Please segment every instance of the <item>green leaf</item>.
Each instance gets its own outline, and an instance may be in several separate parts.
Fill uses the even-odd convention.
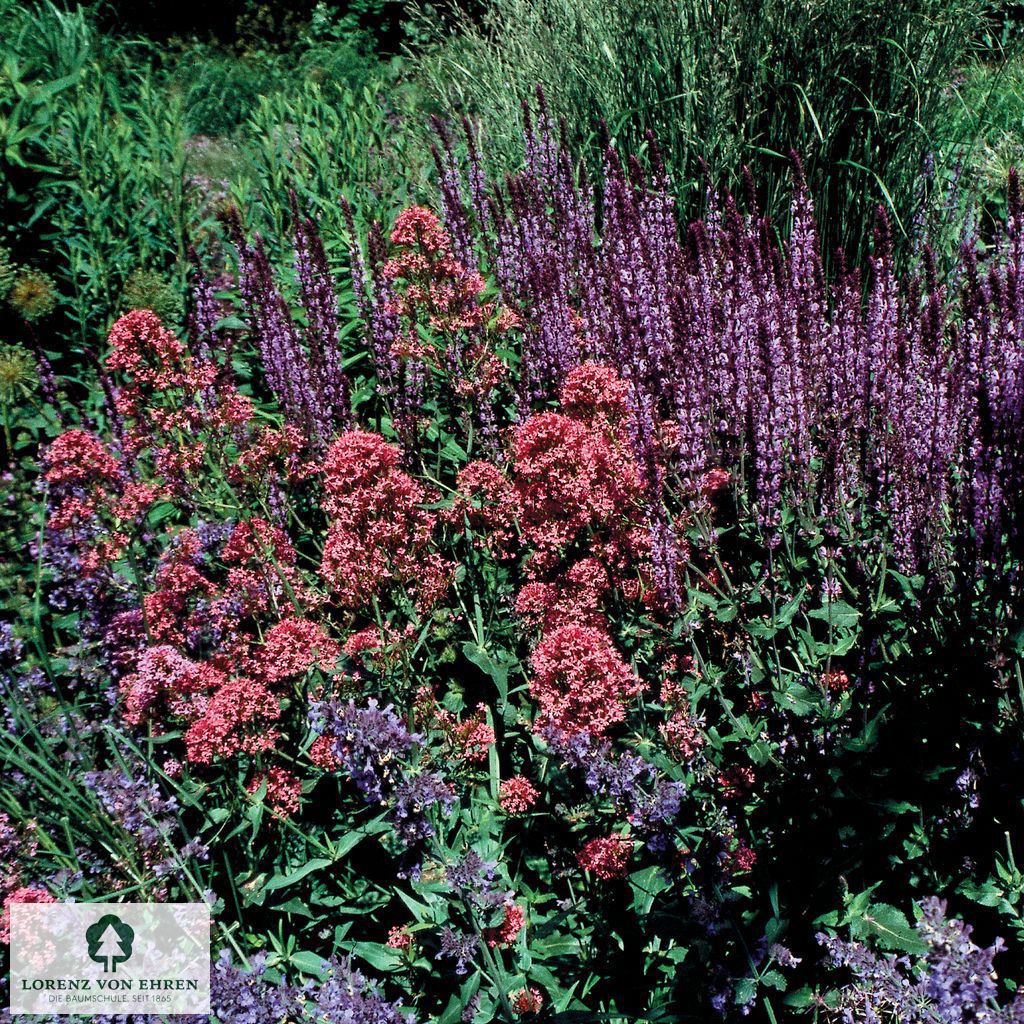
[[[289,957],[289,963],[303,973],[322,978],[323,974],[324,957],[311,951],[303,950],[296,952]]]
[[[237,316],[232,315],[218,321],[214,326],[214,330],[222,330],[226,329],[233,330],[243,330],[247,328],[246,323]]]
[[[462,647],[464,657],[492,679],[495,684],[502,701],[507,703],[508,695],[508,673],[515,660],[496,652],[494,654],[470,641],[465,641]]]
[[[333,862],[324,858],[314,858],[287,874],[277,874],[268,881],[264,889],[268,892],[294,884],[308,875],[329,866]]]
[[[848,629],[856,626],[861,613],[842,600],[832,602],[817,609],[811,610],[806,614],[810,618],[826,621],[836,628]]]
[[[658,894],[670,886],[663,870],[657,866],[653,866],[631,873],[629,877],[629,883],[633,893],[632,909],[641,916],[649,913]]]
[[[344,944],[346,949],[364,960],[378,970],[391,971],[399,969],[403,964],[403,957],[395,950],[380,943],[363,941]]]
[[[929,947],[909,924],[904,914],[896,908],[887,903],[873,904],[864,912],[863,916],[851,922],[851,936],[859,939],[874,938],[877,943],[884,948],[911,953],[926,953]]]

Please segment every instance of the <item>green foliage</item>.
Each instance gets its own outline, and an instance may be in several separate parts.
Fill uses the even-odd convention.
[[[121,295],[120,312],[127,312],[134,309],[150,309],[165,323],[170,324],[178,324],[182,322],[184,313],[183,297],[172,281],[160,273],[144,268],[138,268],[129,275]]]
[[[957,77],[958,102],[952,104],[949,113],[950,135],[955,138],[975,137],[976,145],[962,148],[959,158],[963,167],[956,180],[956,189],[964,195],[966,201],[973,201],[982,207],[985,228],[1000,222],[1006,213],[1005,192],[999,182],[1005,180],[1010,168],[1024,166],[1024,57],[1015,52],[1005,60],[977,60],[965,66]]]
[[[241,59],[232,55],[197,48],[189,53],[196,63],[182,64],[175,74],[183,89],[187,128],[191,134],[208,135],[222,135],[233,131],[250,116],[262,94],[279,83],[279,72],[274,60],[267,56],[253,55]]]
[[[296,190],[302,207],[317,217],[327,244],[336,252],[347,237],[337,197],[346,195],[365,216],[390,217],[410,199],[427,187],[433,165],[427,148],[415,135],[401,131],[403,115],[388,103],[384,95],[369,86],[357,89],[308,81],[293,95],[280,93],[262,97],[247,127],[248,138],[261,140],[259,149],[249,148],[249,174],[240,176],[237,197],[257,227],[272,229],[268,236],[278,240],[287,238],[289,217],[286,199],[289,187]]]
[[[47,348],[90,358],[114,316],[147,295],[175,323],[182,316],[188,244],[219,249],[223,233],[217,220],[231,202],[240,204],[246,222],[278,239],[287,236],[287,192],[294,187],[308,211],[329,215],[324,230],[337,263],[344,260],[337,196],[351,195],[357,216],[390,216],[414,191],[426,188],[433,164],[421,134],[404,130],[416,92],[403,78],[402,62],[379,63],[356,20],[323,15],[290,51],[252,50],[241,55],[199,42],[161,51],[146,42],[103,36],[83,10],[66,13],[46,4],[10,11],[0,79],[0,167],[5,188],[0,211],[17,255],[52,274],[64,299],[60,319],[49,326],[60,342]]]
[[[122,90],[112,76],[95,70],[61,111],[48,149],[58,170],[41,181],[36,216],[46,224],[42,235],[56,257],[69,295],[70,319],[79,344],[84,347],[104,332],[121,304],[121,293],[132,271],[141,264],[162,269],[177,268],[181,288],[190,216],[185,183],[185,158],[181,103],[156,89],[151,79],[140,77],[134,90]],[[124,210],[133,210],[129,226],[123,220]]]

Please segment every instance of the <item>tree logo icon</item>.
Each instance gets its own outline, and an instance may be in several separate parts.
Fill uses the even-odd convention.
[[[127,961],[132,956],[132,946],[135,936],[132,928],[115,915],[108,913],[86,929],[86,936],[89,958],[95,962],[103,964],[105,974],[116,972],[117,964]]]

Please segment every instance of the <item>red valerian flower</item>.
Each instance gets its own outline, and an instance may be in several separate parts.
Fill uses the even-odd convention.
[[[292,676],[304,674],[314,664],[326,667],[333,665],[341,655],[341,647],[325,633],[322,627],[308,620],[299,618],[289,618],[278,623],[270,629],[266,635],[260,658],[264,676],[270,682],[277,682]]]
[[[15,903],[22,904],[49,904],[56,903],[57,899],[41,885],[33,884],[13,890],[4,897],[2,915],[0,915],[0,943],[10,944],[10,906]]]
[[[600,556],[614,563],[634,562],[647,545],[647,537],[633,536],[630,530],[643,519],[643,496],[638,472],[626,441],[602,425],[595,427],[561,413],[547,412],[528,417],[517,429],[514,442],[514,481],[522,511],[520,520],[524,537],[535,550],[531,563],[541,572],[554,566],[565,549],[575,542],[586,543]]]
[[[120,477],[119,463],[110,453],[106,446],[95,436],[83,430],[73,429],[60,435],[49,445],[44,455],[44,461],[48,467],[44,477],[49,484],[71,484],[80,485],[103,484],[115,481]]]
[[[420,728],[435,730],[442,733],[451,753],[460,760],[470,763],[480,763],[486,760],[490,748],[495,742],[494,728],[487,723],[487,706],[481,703],[463,719],[438,703],[430,686],[421,686],[416,692],[414,704],[415,713]]]
[[[512,901],[505,908],[505,916],[499,926],[485,930],[485,937],[488,945],[492,948],[509,946],[515,941],[525,924],[525,912],[522,907]]]
[[[411,623],[402,632],[386,622],[380,626],[370,625],[352,634],[344,644],[344,653],[350,658],[367,664],[379,673],[383,673],[397,665],[414,642],[415,630]]]
[[[138,384],[161,390],[182,383],[175,371],[187,355],[185,347],[173,333],[165,328],[157,315],[150,310],[138,309],[124,314],[112,326],[108,338],[112,350],[106,361],[109,369],[131,373]]]
[[[618,834],[589,840],[578,853],[577,858],[579,865],[599,879],[606,880],[625,877],[632,852],[632,842]]]
[[[486,721],[486,706],[481,704],[474,715],[460,722],[453,723],[450,730],[451,741],[461,759],[479,764],[487,759],[489,749],[495,743],[495,734],[493,729]]]
[[[205,702],[206,695],[222,686],[227,680],[225,673],[206,662],[195,662],[185,657],[175,647],[165,644],[147,648],[140,657],[134,671],[122,677],[119,684],[123,705],[123,716],[129,724],[138,725],[147,720],[155,720],[159,726],[159,716],[170,714],[177,717],[192,717]]]
[[[660,727],[659,731],[671,753],[683,762],[690,762],[705,742],[703,732],[699,721],[695,719],[688,709],[679,709],[671,713],[668,718]]]
[[[757,862],[757,854],[741,839],[737,839],[733,848],[725,853],[722,862],[723,870],[728,874],[737,874],[749,872],[754,868]]]
[[[499,789],[499,805],[506,814],[513,816],[524,814],[534,805],[539,797],[538,791],[528,779],[521,775],[517,775],[503,781]]]
[[[272,766],[267,771],[256,774],[247,786],[247,791],[251,794],[256,793],[264,783],[266,784],[265,801],[267,805],[284,816],[292,816],[299,810],[301,793],[301,782],[294,774],[278,766]]]
[[[173,550],[166,555],[155,576],[155,590],[143,598],[147,625],[154,639],[160,642],[182,643],[189,629],[192,612],[200,601],[206,602],[214,596],[217,588],[213,582],[205,577],[191,562],[187,549],[183,546],[177,550]]]
[[[611,583],[608,572],[597,558],[587,557],[575,563],[564,573],[550,583],[528,582],[518,593],[514,610],[528,622],[548,631],[566,623],[574,623],[602,628],[605,624],[605,617],[599,610],[602,597],[611,589]]]
[[[755,778],[753,769],[748,766],[730,766],[719,773],[717,781],[719,789],[724,799],[728,800],[741,798],[750,792],[754,784]]]
[[[469,526],[474,544],[485,548],[498,558],[505,558],[514,553],[517,542],[517,522],[520,512],[520,504],[517,492],[503,472],[494,463],[478,460],[469,463],[459,472],[456,485],[456,494],[451,507],[445,514],[445,520],[457,527]]]
[[[713,497],[728,485],[731,479],[731,475],[728,470],[721,468],[713,468],[705,473],[701,481],[701,492],[706,497]]]
[[[271,557],[277,562],[284,565],[293,565],[296,560],[296,553],[291,543],[283,530],[259,516],[236,524],[223,551],[223,561],[228,564],[244,564],[254,562],[262,563]]]
[[[253,401],[224,379],[223,368],[208,358],[197,357],[149,310],[134,310],[121,317],[110,330],[111,351],[106,364],[119,378],[116,407],[125,420],[124,445],[127,452],[138,457],[148,452],[171,492],[184,493],[196,472],[209,458],[217,461],[234,484],[262,485],[272,469],[291,479],[296,473],[297,453],[307,445],[306,439],[290,425],[279,431],[254,422]]]
[[[411,949],[414,941],[412,934],[405,928],[398,926],[390,928],[386,944],[390,948],[398,950],[404,953],[408,953]]]
[[[666,721],[660,726],[659,731],[671,753],[685,763],[691,760],[704,743],[703,722],[692,713],[689,695],[683,683],[673,675],[680,670],[674,658],[667,667],[669,674],[662,680],[660,701],[668,714]],[[693,673],[692,659],[686,657],[682,671]]]
[[[538,989],[530,987],[521,989],[512,994],[511,1003],[513,1011],[518,1015],[527,1015],[539,1013],[543,1007],[544,1001],[542,993]]]
[[[428,498],[424,489],[399,467],[400,451],[377,434],[351,430],[340,436],[331,446],[324,461],[325,510],[332,517],[324,547],[321,571],[339,605],[349,609],[360,609],[392,584],[404,584],[418,591],[421,608],[435,602],[447,587],[449,565],[427,549],[438,516],[422,507]]]
[[[128,483],[122,489],[120,495],[110,510],[115,520],[126,523],[139,521],[159,498],[161,494],[160,489],[149,484],[137,483]]]
[[[194,359],[179,339],[150,310],[134,310],[119,318],[112,326],[108,340],[112,350],[106,360],[107,367],[122,377],[116,400],[117,411],[126,419],[125,446],[134,454],[151,449],[161,473],[169,480],[181,485],[185,475],[201,464],[206,445],[197,435],[216,424],[218,417],[214,403],[199,397],[212,398],[218,370],[213,363]]]
[[[434,254],[447,252],[449,248],[448,238],[437,216],[429,209],[421,206],[413,205],[403,210],[397,217],[390,237],[392,244],[406,246],[419,246],[429,253]]]
[[[850,687],[850,680],[848,675],[843,669],[838,669],[821,674],[821,685],[829,692],[835,694],[840,694],[846,692]]]
[[[159,496],[159,489],[153,486],[130,482],[122,464],[100,440],[86,431],[75,429],[60,435],[46,450],[43,460],[47,468],[45,479],[51,486],[51,509],[47,526],[54,531],[68,535],[69,546],[78,550],[78,567],[84,576],[92,576],[101,568],[121,557],[130,540],[126,527],[138,522]]]
[[[269,723],[278,720],[281,715],[280,701],[262,684],[248,678],[238,678],[230,680],[218,689],[207,702],[202,716],[192,723],[184,736],[189,760],[202,764],[211,764],[217,759],[244,753],[251,754],[273,749],[278,738],[277,730],[269,727]]]
[[[535,723],[536,731],[551,726],[568,735],[584,732],[599,737],[613,724],[624,720],[626,704],[642,690],[642,683],[615,649],[608,634],[599,628],[569,624],[554,630],[544,636],[532,655],[533,677],[529,685],[531,695],[538,703],[540,712]]]
[[[311,745],[308,752],[310,760],[324,772],[332,772],[340,769],[342,765],[334,751],[335,741],[331,736],[318,736]]]
[[[630,388],[613,367],[593,362],[587,362],[571,369],[564,380],[560,394],[562,411],[580,420],[589,421],[599,418],[616,427],[624,425],[630,416]]]

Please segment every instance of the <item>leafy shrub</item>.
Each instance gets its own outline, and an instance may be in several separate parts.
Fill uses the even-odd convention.
[[[189,132],[200,135],[218,135],[230,133],[244,123],[252,113],[260,96],[280,85],[280,72],[273,57],[253,55],[241,59],[231,54],[219,55],[193,53],[194,61],[183,67],[180,72],[187,86],[184,96]]]

